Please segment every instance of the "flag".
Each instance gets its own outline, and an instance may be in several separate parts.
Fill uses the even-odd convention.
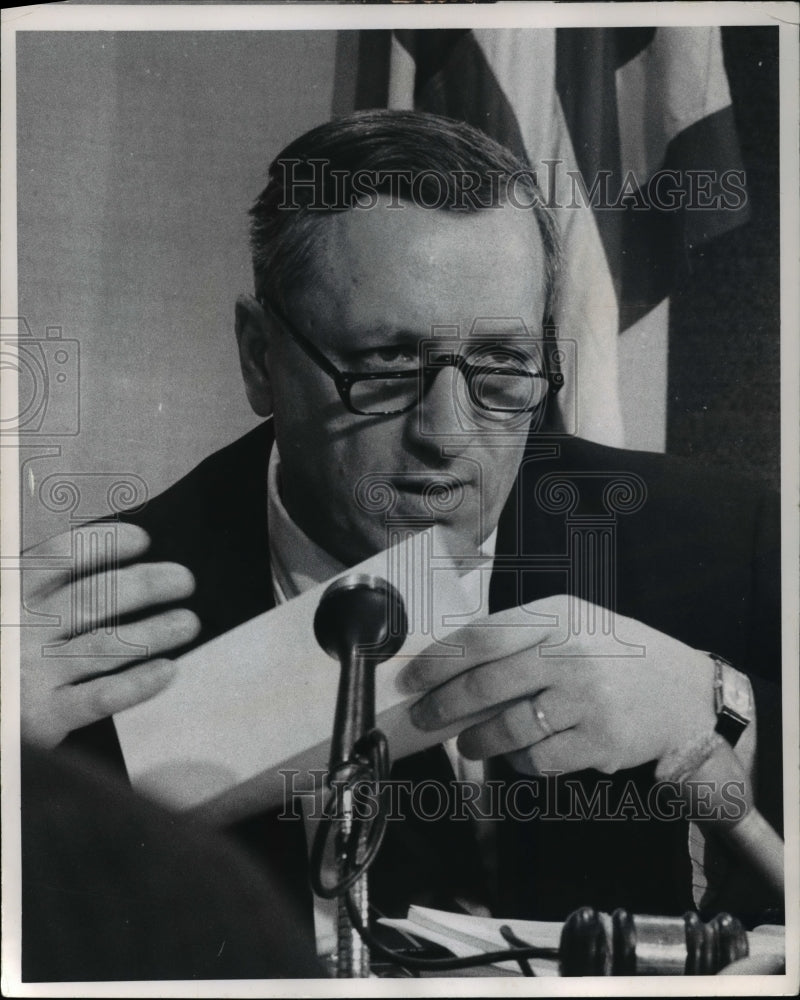
[[[576,343],[575,360],[559,399],[565,429],[601,443],[663,451],[665,445],[669,294],[692,248],[746,220],[746,196],[718,27],[590,28],[403,30],[361,33],[355,107],[415,108],[467,121],[509,147],[532,167],[560,223],[564,252],[560,306],[554,319],[560,338]]]

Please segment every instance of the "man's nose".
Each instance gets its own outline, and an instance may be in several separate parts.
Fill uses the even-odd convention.
[[[470,402],[464,377],[454,366],[446,366],[437,371],[421,398],[416,414],[419,436],[436,439],[446,436],[460,436],[469,437]]]

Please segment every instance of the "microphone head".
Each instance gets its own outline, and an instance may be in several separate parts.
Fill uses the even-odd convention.
[[[379,577],[366,574],[349,574],[334,581],[322,595],[314,619],[314,632],[318,643],[331,657],[341,660],[343,656],[356,654],[375,664],[385,661],[398,652],[404,643],[408,630],[408,626],[403,598],[389,582]]]

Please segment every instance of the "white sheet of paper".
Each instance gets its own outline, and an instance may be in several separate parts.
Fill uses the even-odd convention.
[[[278,771],[298,770],[295,787],[311,787],[310,769],[326,769],[339,675],[338,664],[320,649],[313,634],[313,617],[328,581],[188,653],[178,661],[178,675],[169,688],[151,700],[117,715],[115,721],[129,775],[136,790],[180,810],[193,810],[207,822],[222,823],[283,802],[285,784],[291,780]],[[346,572],[375,574],[389,580],[404,598],[410,631],[400,654],[376,668],[376,704],[378,723],[387,735],[393,760],[443,740],[463,728],[463,724],[435,734],[415,729],[408,718],[409,699],[396,684],[397,675],[412,656],[482,612],[480,574],[492,571],[489,559],[480,572],[466,573],[447,552],[443,534],[428,528]],[[441,645],[442,655],[459,655],[457,647]]]

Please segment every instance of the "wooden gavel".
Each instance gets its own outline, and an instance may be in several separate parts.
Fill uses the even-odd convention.
[[[693,912],[686,913],[684,917],[634,916],[623,909],[617,909],[611,916],[583,906],[569,915],[562,929],[559,948],[559,963],[561,976],[678,975],[713,975],[732,963],[748,956],[749,948],[746,931],[738,919],[723,912],[706,924]]]

